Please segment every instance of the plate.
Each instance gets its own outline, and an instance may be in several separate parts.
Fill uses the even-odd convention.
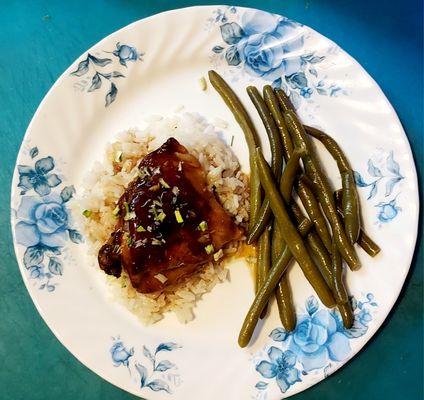
[[[360,65],[334,43],[307,27],[279,16],[252,9],[217,6],[187,8],[163,13],[134,23],[105,38],[77,59],[54,85],[40,105],[27,131],[19,153],[11,190],[12,226],[15,250],[24,282],[39,312],[61,343],[85,365],[106,380],[133,394],[150,399],[279,399],[304,390],[337,370],[359,351],[380,327],[398,297],[409,268],[416,240],[419,205],[416,172],[408,141],[395,112],[382,92]],[[374,260],[358,249],[363,266],[360,271],[347,274],[355,317],[355,327],[347,332],[341,327],[338,315],[322,306],[296,266],[289,271],[299,321],[295,333],[288,334],[281,327],[274,303],[270,316],[259,326],[249,347],[242,349],[237,346],[238,331],[253,297],[252,279],[245,263],[240,261],[230,265],[230,280],[218,285],[197,304],[195,320],[183,326],[171,315],[147,328],[122,306],[112,301],[96,270],[89,265],[86,245],[69,206],[85,175],[119,131],[140,125],[144,116],[151,114],[168,115],[181,106],[212,121],[217,118],[229,122],[222,133],[247,171],[247,150],[242,133],[218,95],[210,86],[203,92],[198,82],[212,67],[223,75],[244,102],[266,141],[259,119],[245,92],[245,86],[270,84],[285,89],[305,122],[322,128],[333,136],[347,152],[355,171],[366,230],[381,245],[382,251]],[[336,186],[340,185],[334,162],[319,148],[325,166]]]

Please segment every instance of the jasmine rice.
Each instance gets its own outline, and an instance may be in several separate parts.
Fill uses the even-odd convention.
[[[75,214],[79,215],[93,262],[93,267],[99,270],[99,275],[108,282],[112,297],[121,302],[145,324],[150,324],[162,319],[166,312],[175,312],[180,322],[186,323],[194,318],[193,308],[202,295],[210,291],[216,284],[225,280],[228,272],[226,265],[229,258],[236,253],[242,241],[232,242],[221,251],[214,254],[214,261],[201,266],[198,272],[186,280],[159,293],[145,294],[138,293],[132,286],[128,276],[123,269],[120,279],[107,275],[100,271],[97,262],[97,253],[114,229],[116,222],[116,203],[128,185],[137,176],[137,164],[145,155],[161,146],[170,137],[174,137],[190,151],[199,161],[206,173],[208,188],[214,191],[222,206],[233,216],[235,223],[245,227],[248,221],[249,197],[248,178],[241,170],[237,159],[231,150],[220,137],[220,131],[197,113],[179,113],[169,117],[153,116],[147,120],[147,126],[141,130],[131,129],[119,134],[117,141],[109,145],[103,162],[96,162],[92,170],[85,178]]]

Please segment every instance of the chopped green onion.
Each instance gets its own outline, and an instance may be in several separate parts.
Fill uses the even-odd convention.
[[[223,257],[223,251],[221,248],[218,252],[214,253],[213,257],[215,261],[217,261],[221,258]]]
[[[122,156],[123,152],[121,151],[117,151],[115,155],[115,157],[114,161],[117,163],[121,162],[122,160]]]
[[[137,232],[144,232],[145,231],[144,227],[140,225],[140,227],[139,225],[136,229]]]
[[[130,212],[126,214],[124,218],[125,222],[126,221],[132,220],[136,218],[136,213],[134,212]]]
[[[152,186],[148,189],[151,191],[156,191],[161,187],[159,186],[161,185],[157,184]]]
[[[212,244],[210,244],[206,246],[205,249],[205,250],[208,255],[214,252],[214,248]]]
[[[125,238],[128,246],[131,246],[132,242],[132,238],[127,234]]]
[[[169,189],[170,187],[166,181],[162,178],[160,178],[159,181],[163,187]]]
[[[112,212],[114,216],[118,216],[120,212],[120,209],[118,204],[113,211],[114,212]]]
[[[83,216],[87,218],[88,218],[92,215],[92,211],[90,210],[84,210],[82,213]]]
[[[198,226],[198,228],[202,231],[206,231],[208,227],[208,225],[206,221],[202,221]]]
[[[161,245],[162,243],[163,242],[155,238],[153,238],[152,241],[152,245]]]
[[[161,222],[166,218],[166,214],[162,211],[155,219]]]
[[[183,223],[183,218],[179,210],[177,210],[179,209],[175,210],[174,214],[175,214],[176,221],[179,223]]]
[[[158,280],[163,284],[168,280],[168,278],[162,274],[158,273],[160,274],[156,274],[154,277]]]
[[[126,202],[123,203],[125,210],[126,214],[128,214],[130,212],[128,203]]]

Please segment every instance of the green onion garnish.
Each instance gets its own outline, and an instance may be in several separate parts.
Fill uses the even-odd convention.
[[[208,255],[214,252],[214,248],[212,244],[210,244],[206,246],[205,249],[205,250]]]
[[[206,221],[201,221],[199,225],[198,224],[198,228],[202,231],[206,231],[208,227],[208,226]]]
[[[158,216],[157,215],[156,220],[160,221],[161,222],[166,218],[166,214],[162,211],[163,212],[160,212]]]
[[[120,212],[120,209],[118,204],[113,211],[114,212],[112,212],[114,216],[118,216]]]
[[[166,181],[162,178],[160,178],[159,181],[163,187],[169,189],[170,187]]]
[[[179,210],[177,210],[179,209],[175,210],[174,214],[175,214],[176,221],[179,223],[183,223],[183,218]]]
[[[144,227],[140,225],[140,227],[139,225],[136,229],[137,232],[144,232],[145,231]]]
[[[87,218],[88,218],[92,215],[92,211],[90,210],[84,210],[82,213],[83,216]]]

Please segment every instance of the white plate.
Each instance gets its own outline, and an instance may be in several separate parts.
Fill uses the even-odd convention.
[[[343,365],[365,345],[385,319],[398,296],[409,268],[416,238],[419,205],[415,167],[406,136],[393,109],[377,85],[353,59],[332,42],[309,28],[257,10],[221,6],[188,8],[164,13],[136,22],[105,38],[77,60],[59,79],[42,102],[28,129],[20,151],[12,185],[11,204],[15,251],[26,286],[39,312],[59,340],[85,365],[110,382],[131,393],[151,399],[280,399],[306,389]],[[347,275],[349,287],[355,299],[355,329],[347,332],[339,326],[336,316],[316,301],[310,288],[297,267],[290,271],[299,323],[294,334],[288,336],[281,328],[274,304],[270,315],[256,332],[254,343],[244,350],[237,346],[238,331],[253,297],[251,277],[243,261],[231,266],[231,280],[219,285],[198,303],[195,321],[180,325],[173,315],[150,327],[144,327],[132,314],[110,300],[94,269],[88,266],[86,246],[76,230],[67,202],[95,160],[100,159],[107,143],[119,131],[139,125],[143,116],[150,114],[170,114],[179,105],[213,119],[218,117],[230,123],[224,134],[228,141],[235,134],[234,149],[246,169],[246,146],[241,131],[214,89],[200,91],[198,80],[212,68],[217,69],[231,84],[248,108],[265,140],[261,125],[244,89],[249,84],[271,83],[285,87],[306,123],[319,126],[335,137],[347,152],[357,174],[366,229],[383,250],[374,260],[358,249],[363,266],[361,270]],[[335,163],[319,148],[335,186],[339,185]]]

